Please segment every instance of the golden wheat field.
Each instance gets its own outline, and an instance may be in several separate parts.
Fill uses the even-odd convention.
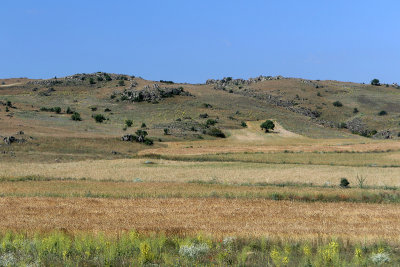
[[[333,203],[304,203],[284,201],[255,200],[199,199],[194,198],[186,199],[169,198],[165,199],[97,199],[75,198],[45,198],[41,197],[21,198],[5,197],[0,199],[0,211],[3,217],[0,223],[0,229],[12,229],[26,231],[47,231],[53,229],[61,229],[67,231],[102,231],[117,232],[123,230],[135,229],[146,232],[161,232],[186,234],[204,232],[219,236],[225,235],[246,236],[270,236],[306,238],[314,238],[322,236],[333,236],[356,240],[398,240],[400,228],[400,207],[396,205],[373,204]]]
[[[325,165],[274,164],[230,162],[186,162],[162,160],[152,160],[153,164],[145,164],[146,159],[118,159],[116,160],[95,160],[61,163],[17,163],[13,164],[5,163],[0,163],[0,167],[2,170],[1,177],[6,178],[32,176],[36,176],[52,178],[88,178],[98,180],[120,180],[131,181],[138,178],[148,182],[186,182],[194,180],[208,181],[213,179],[223,183],[256,183],[260,182],[273,183],[291,182],[296,183],[311,183],[320,185],[329,184],[337,184],[341,177],[346,177],[354,183],[357,175],[367,176],[366,184],[381,186],[396,186],[400,185],[399,177],[400,169],[396,167],[391,168],[335,166]]]

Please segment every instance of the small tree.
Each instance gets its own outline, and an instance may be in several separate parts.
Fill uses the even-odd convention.
[[[245,128],[247,127],[247,125],[245,121],[242,121],[241,124],[242,127]]]
[[[97,123],[101,123],[105,120],[107,119],[101,114],[97,114],[93,117]]]
[[[341,178],[340,183],[340,187],[344,188],[348,188],[350,183],[349,182],[346,178]]]
[[[359,112],[358,108],[354,108],[353,111],[354,115],[355,114]]]
[[[75,112],[71,115],[71,119],[75,121],[81,121],[81,117],[79,113],[77,112]]]
[[[12,102],[11,101],[7,101],[6,104],[7,107],[12,107]]]
[[[275,123],[274,125],[273,121],[269,120],[267,120],[261,124],[260,127],[263,131],[264,129],[267,134],[269,131],[274,129],[275,127]]]
[[[337,107],[341,107],[344,105],[339,101],[335,101],[334,103],[333,101],[333,106]]]
[[[373,79],[371,82],[371,85],[378,86],[380,86],[380,82],[379,79],[375,79],[377,78]]]
[[[125,121],[125,123],[127,127],[131,127],[133,125],[133,121],[129,119]]]
[[[148,135],[147,131],[143,130],[140,130],[140,129],[135,132],[135,133],[137,137],[137,142],[144,142],[146,140],[146,136]]]
[[[147,127],[145,123],[144,122],[141,124],[141,128],[146,128]]]
[[[381,111],[377,114],[380,116],[388,115],[386,114],[388,113],[384,110]]]
[[[94,80],[92,76],[89,80],[89,83],[92,84],[96,84],[95,80]]]
[[[67,114],[73,114],[73,112],[69,106],[66,111]]]
[[[57,112],[55,113],[60,114],[61,112],[61,108],[59,107],[54,107],[54,112]]]
[[[164,135],[169,135],[170,133],[169,129],[168,128],[164,128],[163,132],[164,130]]]

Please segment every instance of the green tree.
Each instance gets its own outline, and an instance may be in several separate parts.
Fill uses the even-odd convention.
[[[79,113],[77,112],[75,112],[71,115],[71,119],[75,121],[81,121],[81,117]]]
[[[125,123],[127,127],[131,127],[133,125],[133,121],[129,119],[125,121]]]
[[[269,120],[267,120],[261,124],[260,127],[261,129],[265,130],[266,133],[275,128],[275,123],[274,125],[273,121]]]
[[[380,86],[380,82],[379,79],[375,79],[377,78],[373,79],[371,82],[371,85],[378,86]]]

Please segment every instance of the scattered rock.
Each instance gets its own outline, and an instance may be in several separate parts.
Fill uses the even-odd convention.
[[[125,89],[121,94],[121,100],[125,100],[135,102],[141,102],[145,101],[150,102],[157,102],[164,98],[166,98],[181,95],[189,97],[190,93],[186,92],[183,87],[173,88],[169,88],[165,87],[161,88],[158,84],[153,84],[152,86],[148,85],[144,87],[140,90],[136,89],[136,85],[129,89]]]
[[[126,134],[128,135],[124,135],[121,139],[123,141],[129,141],[131,142],[135,140],[135,136],[131,134]]]
[[[384,130],[380,131],[371,137],[373,137],[375,139],[392,139],[394,135],[394,133],[393,133],[389,130]]]

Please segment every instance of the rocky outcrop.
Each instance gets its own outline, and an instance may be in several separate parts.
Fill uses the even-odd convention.
[[[392,139],[394,135],[394,133],[393,133],[389,130],[383,130],[381,131],[380,131],[372,136],[375,139]]]
[[[145,101],[150,102],[156,102],[161,100],[161,99],[180,95],[183,96],[189,96],[191,93],[185,92],[183,87],[174,88],[170,88],[166,87],[161,88],[158,84],[148,85],[139,90],[136,88],[136,84],[132,84],[130,89],[125,89],[121,94],[121,100],[136,102],[141,102]]]
[[[220,80],[212,79],[208,79],[206,82],[207,86],[208,85],[212,84],[218,86],[237,85],[248,85],[254,83],[270,80],[275,80],[286,79],[282,76],[273,76],[275,77],[269,76],[263,76],[261,75],[255,78],[249,78],[248,80],[240,79],[232,79],[232,77],[226,77]]]
[[[9,137],[3,137],[3,140],[6,145],[11,145],[13,143],[25,143],[26,141],[27,140],[23,138],[17,139],[16,137],[12,136],[7,136]]]

